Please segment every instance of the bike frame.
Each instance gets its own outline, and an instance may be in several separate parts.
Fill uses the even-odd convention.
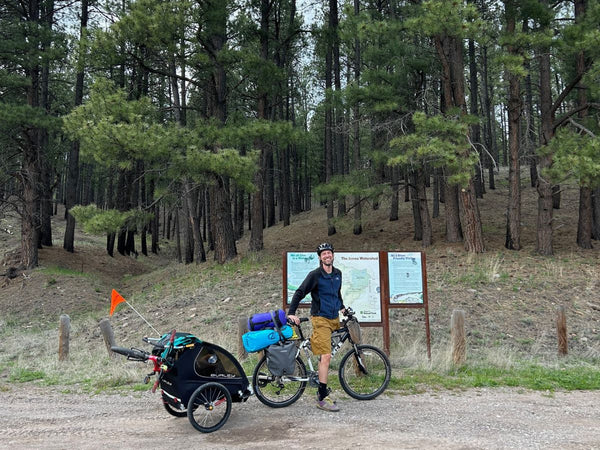
[[[298,351],[296,356],[299,356],[301,351],[303,351],[308,367],[308,372],[306,377],[290,376],[285,375],[281,377],[282,381],[294,381],[301,382],[305,381],[311,383],[318,381],[313,379],[318,373],[314,368],[311,357],[310,342],[310,338],[305,338],[300,325],[296,325],[299,332],[300,340],[301,341],[298,347]],[[344,325],[338,329],[332,332],[331,339],[331,343],[332,349],[331,353],[332,359],[342,347],[345,342],[349,340],[352,346],[356,347],[356,344],[351,340],[349,331],[347,327],[347,321],[343,321]],[[359,356],[359,365],[364,372],[364,369]],[[357,350],[354,347],[355,354],[358,354]]]

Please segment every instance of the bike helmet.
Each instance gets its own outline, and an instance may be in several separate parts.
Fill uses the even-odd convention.
[[[321,252],[327,250],[331,251],[333,254],[334,250],[332,244],[326,242],[321,244],[317,247],[317,253],[320,257]]]

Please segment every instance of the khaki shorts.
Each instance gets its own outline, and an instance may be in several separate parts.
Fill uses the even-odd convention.
[[[331,336],[332,332],[340,328],[340,323],[338,318],[333,319],[329,319],[319,316],[311,316],[311,321],[313,329],[312,335],[310,340],[312,352],[315,355],[325,355],[331,353]]]

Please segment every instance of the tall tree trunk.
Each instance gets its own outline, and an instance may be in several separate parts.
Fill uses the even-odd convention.
[[[227,3],[216,0],[209,0],[206,6],[210,12],[210,18],[207,25],[207,30],[209,37],[206,44],[212,68],[211,76],[209,82],[209,115],[220,124],[225,124],[227,116],[227,94],[226,73],[220,53],[224,51],[227,38],[227,24],[228,16]],[[213,182],[209,188],[211,220],[214,242],[215,260],[222,264],[237,255],[232,221],[228,183],[225,178],[217,174],[212,174]],[[218,153],[218,148],[214,147],[213,151]]]
[[[445,112],[455,107],[459,108],[462,112],[466,112],[465,93],[464,86],[462,42],[457,38],[449,36],[437,36],[435,40],[437,52],[443,67],[443,83],[445,106]],[[479,253],[484,251],[483,235],[481,221],[474,190],[473,180],[471,179],[467,186],[461,188],[459,195],[462,208],[461,225],[464,236],[464,243],[467,251]],[[454,193],[445,192],[450,195],[445,197],[446,204],[447,234],[451,226],[455,226],[454,218],[448,218],[449,214],[456,214],[459,208],[449,208],[450,200],[454,198]],[[458,236],[458,230],[454,229],[452,238]]]
[[[75,219],[68,211],[76,204],[77,185],[79,177],[79,156],[80,146],[78,140],[71,143],[68,162],[66,189],[66,211],[67,219],[65,233],[63,243],[63,248],[70,253],[74,252],[74,241]],[[74,107],[76,107],[82,104],[83,99],[84,73],[85,68],[84,63],[85,42],[84,38],[86,34],[88,19],[88,0],[81,0],[80,36],[78,52],[78,70],[76,75]]]
[[[183,218],[179,228],[183,228],[183,263],[188,264],[192,263],[194,259],[194,253],[195,241],[191,223],[191,217],[192,213],[189,208],[189,203],[187,200],[188,192],[187,194],[185,185],[181,185],[182,193],[182,206],[181,211]]]
[[[399,173],[400,169],[395,166],[390,168],[391,176],[391,187],[392,191],[391,198],[390,211],[389,220],[394,221],[398,220],[399,216]]]
[[[38,137],[40,153],[39,167],[40,173],[40,193],[39,197],[40,203],[39,207],[40,217],[40,233],[38,246],[52,246],[52,228],[51,224],[53,187],[52,178],[52,170],[47,156],[49,153],[49,131],[45,128],[40,128]],[[45,27],[46,32],[41,40],[41,51],[44,53],[50,51],[52,45],[51,38],[51,33],[54,21],[54,0],[49,0],[41,4],[41,21]],[[50,99],[50,61],[46,58],[42,63],[40,83],[40,108],[44,110],[47,115],[50,115],[51,110]]]
[[[463,239],[462,229],[459,212],[458,186],[448,184],[446,179],[443,177],[443,192],[446,228],[446,241],[450,243],[461,242]]]
[[[252,199],[251,203],[252,209],[251,220],[252,224],[249,245],[249,250],[254,252],[262,250],[264,246],[263,239],[263,232],[265,221],[265,191],[267,179],[268,161],[268,152],[270,151],[266,142],[260,137],[255,144],[260,151],[259,166],[255,174],[254,179],[256,190],[252,195]],[[260,57],[264,64],[268,64],[269,54],[269,16],[272,3],[268,0],[261,0],[260,5]],[[267,120],[267,110],[268,106],[267,87],[263,85],[265,81],[261,79],[258,87],[257,116],[259,120]]]
[[[330,183],[333,173],[333,138],[332,131],[333,125],[332,88],[332,49],[328,46],[326,57],[325,73],[326,85],[325,128],[324,144],[325,158],[325,179],[326,185]],[[327,201],[327,216],[328,236],[335,234],[336,230],[333,220],[334,216],[334,200],[331,195]],[[330,0],[330,2],[336,0]]]
[[[530,181],[531,187],[536,187],[538,175],[537,170],[537,158],[535,150],[537,146],[536,141],[536,131],[534,113],[533,90],[532,83],[530,58],[525,58],[524,63],[524,67],[527,74],[525,78],[525,107],[526,131],[525,136],[527,160],[529,165]],[[524,34],[528,34],[529,30],[528,21],[524,19],[522,29]]]
[[[193,235],[195,252],[194,257],[196,264],[206,261],[206,255],[200,230],[200,226],[198,218],[197,205],[197,189],[193,187],[187,177],[184,181],[184,198],[187,204],[187,212],[190,225]]]
[[[577,244],[580,248],[589,249],[593,248],[591,240],[592,236],[593,219],[592,198],[592,189],[587,186],[580,186],[579,210],[577,240]],[[586,10],[586,0],[575,0],[575,17],[576,23],[580,22],[584,17]],[[585,73],[586,58],[583,50],[578,53],[576,65],[577,69],[577,75],[582,78]],[[577,92],[577,107],[584,108],[587,104],[587,90],[582,87]],[[587,110],[583,108],[578,114],[579,119],[584,119],[587,114]]]
[[[600,188],[593,189],[592,198],[593,223],[592,230],[592,236],[594,240],[600,240]]]
[[[426,191],[426,180],[424,168],[417,168],[415,179],[416,189],[416,195],[418,199],[419,212],[422,229],[422,246],[427,247],[431,246],[433,242],[433,235],[431,219],[429,212]]]
[[[334,157],[335,169],[334,173],[341,175],[345,174],[344,168],[345,150],[344,145],[345,141],[343,129],[343,120],[344,112],[343,107],[337,99],[341,91],[340,44],[338,26],[339,22],[338,13],[338,0],[329,0],[329,26],[330,36],[333,41],[331,45],[334,81],[334,85],[336,96],[335,106],[333,110],[334,131],[333,135],[335,156]],[[338,216],[342,216],[346,214],[346,201],[344,196],[338,197]]]
[[[486,151],[484,159],[488,172],[488,185],[491,190],[495,189],[494,167],[495,163],[492,157],[494,144],[494,139],[492,115],[492,107],[490,97],[490,90],[488,84],[489,77],[488,68],[488,64],[487,47],[484,46],[482,50],[482,87],[481,92],[483,112],[485,117],[484,136],[484,140]]]
[[[509,81],[508,116],[508,120],[509,136],[508,140],[509,154],[509,192],[507,212],[506,238],[505,247],[512,250],[521,250],[521,245],[520,241],[521,203],[520,176],[520,140],[521,96],[519,75],[508,72],[506,75]],[[513,0],[505,0],[506,34],[514,37],[516,28],[516,7]],[[508,49],[509,54],[517,56],[520,50],[514,46],[509,44]]]
[[[409,175],[410,185],[410,193],[413,217],[414,227],[414,233],[413,240],[418,241],[423,241],[423,226],[421,214],[417,189],[417,176],[416,171],[412,170]]]
[[[148,194],[148,201],[152,202],[152,209],[153,217],[151,227],[151,252],[154,254],[158,254],[159,248],[159,229],[160,225],[159,220],[160,210],[159,203],[153,202],[155,189],[155,182],[153,178],[151,178],[149,183]]]
[[[469,63],[469,82],[471,95],[469,96],[470,102],[470,114],[477,117],[479,116],[478,105],[478,75],[476,59],[475,44],[473,39],[469,39],[468,43]],[[474,182],[475,190],[477,198],[483,198],[484,188],[483,184],[484,182],[481,169],[483,161],[482,155],[480,149],[480,144],[481,140],[480,135],[480,126],[478,122],[470,126],[471,141],[476,145],[479,156],[479,161],[475,171]]]
[[[540,175],[537,182],[538,202],[537,227],[537,239],[536,248],[537,252],[543,255],[553,255],[553,215],[552,192],[552,186],[551,182]],[[553,124],[554,120],[554,116],[552,108],[550,54],[549,49],[544,49],[539,52],[538,56],[540,77],[540,106],[542,129],[541,144],[547,146],[554,135]],[[551,167],[553,156],[550,152],[546,152],[539,160],[539,165],[542,172],[546,169]]]
[[[353,152],[352,154],[353,168],[356,173],[361,170],[360,163],[360,107],[357,100],[353,108]],[[357,89],[361,84],[361,54],[360,41],[357,36],[354,41],[354,82]],[[354,219],[353,234],[358,235],[362,233],[362,207],[360,195],[355,195],[353,200],[354,202]],[[354,0],[354,14],[357,18],[360,12],[360,0]]]

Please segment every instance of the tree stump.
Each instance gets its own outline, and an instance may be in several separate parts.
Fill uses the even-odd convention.
[[[99,322],[99,326],[103,336],[106,347],[110,357],[116,357],[116,353],[112,352],[111,347],[115,345],[114,333],[110,322],[106,317]]]
[[[58,349],[59,357],[59,361],[64,361],[68,359],[69,351],[70,329],[70,319],[68,315],[64,314],[60,316],[59,329],[59,351]]]
[[[466,344],[465,321],[465,313],[461,310],[454,310],[451,317],[451,330],[452,356],[453,362],[455,366],[462,366],[466,360]]]
[[[238,319],[238,353],[237,355],[239,360],[245,359],[248,355],[243,345],[242,336],[244,334],[248,331],[248,319],[245,317]]]
[[[567,326],[566,321],[566,315],[565,306],[558,307],[557,314],[556,323],[557,327],[558,349],[558,354],[562,356],[569,354],[568,353]]]

